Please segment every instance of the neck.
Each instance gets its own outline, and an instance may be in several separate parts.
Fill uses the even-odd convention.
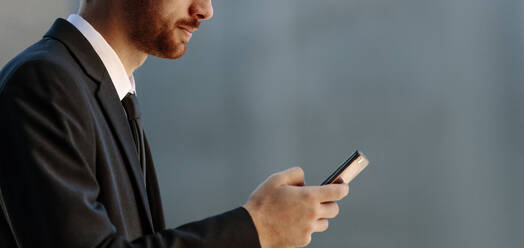
[[[126,28],[122,18],[113,14],[109,13],[111,8],[106,8],[109,6],[104,6],[105,8],[86,8],[82,5],[78,14],[92,25],[104,38],[117,54],[130,78],[134,71],[144,63],[148,55],[136,48],[130,40],[126,32],[121,32]]]

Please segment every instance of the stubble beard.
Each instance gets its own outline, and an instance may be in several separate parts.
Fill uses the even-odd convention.
[[[130,40],[137,49],[147,54],[163,58],[172,59],[176,59],[181,57],[185,54],[187,47],[187,42],[183,40],[177,41],[175,33],[177,29],[176,23],[170,22],[162,18],[161,13],[154,1],[148,0],[128,0],[124,7],[124,11],[126,15],[126,19],[128,35]]]

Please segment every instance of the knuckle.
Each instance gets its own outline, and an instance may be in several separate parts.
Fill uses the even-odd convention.
[[[313,225],[311,224],[309,225],[308,225],[305,227],[304,234],[306,234],[306,236],[310,236],[313,233],[314,229]]]
[[[342,195],[343,197],[349,194],[349,187],[348,185],[344,185],[342,189]]]
[[[336,198],[340,199],[346,196],[348,192],[348,187],[346,186],[340,185],[336,185],[337,187],[334,192],[334,195],[336,195]]]
[[[329,227],[329,221],[327,220],[326,219],[323,223],[322,231],[326,231]]]
[[[334,203],[334,216],[337,216],[339,213],[340,212],[340,208],[338,204],[336,203]]]
[[[278,199],[285,199],[289,197],[290,197],[290,191],[288,187],[282,186],[278,186],[273,189],[274,196]]]
[[[304,173],[303,169],[299,166],[296,166],[292,168],[293,172],[294,172],[300,175],[304,175]]]
[[[316,206],[312,207],[313,217],[315,219],[319,218],[322,212],[322,207],[319,205],[314,205]]]
[[[313,196],[311,192],[307,190],[303,190],[301,193],[301,196],[302,200],[308,203],[313,201]]]
[[[311,236],[312,235],[308,235],[305,240],[304,245],[309,245],[310,244],[312,239]]]
[[[313,207],[312,207],[307,210],[306,211],[305,218],[309,220],[315,220],[318,215],[318,211],[317,208]]]
[[[303,238],[299,244],[300,247],[303,247],[309,245],[311,242],[311,235],[307,235],[307,236]]]

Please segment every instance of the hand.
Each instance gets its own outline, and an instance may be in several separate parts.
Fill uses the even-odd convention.
[[[321,186],[304,186],[304,172],[300,167],[295,167],[272,175],[265,181],[253,192],[248,201],[243,207],[250,213],[257,230],[260,242],[262,248],[271,248],[302,247],[308,245],[311,241],[311,237],[312,233],[325,231],[328,227],[328,219],[336,217],[339,212],[339,207],[335,201],[342,199],[347,195],[349,190],[347,184],[333,184]]]

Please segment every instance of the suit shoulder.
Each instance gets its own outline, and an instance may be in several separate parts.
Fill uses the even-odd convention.
[[[44,38],[26,49],[10,61],[6,65],[0,72],[0,96],[4,95],[9,88],[20,89],[20,88],[33,90],[41,89],[62,88],[74,88],[75,80],[72,79],[79,71],[77,64],[68,49],[60,42],[56,40],[48,38]]]
[[[6,64],[0,72],[0,82],[8,81],[10,77],[16,74],[26,75],[32,71],[40,69],[46,70],[52,72],[58,70],[64,72],[71,68],[75,61],[68,49],[60,42],[56,40],[48,38],[43,38],[20,53]],[[45,76],[44,74],[39,76]]]

